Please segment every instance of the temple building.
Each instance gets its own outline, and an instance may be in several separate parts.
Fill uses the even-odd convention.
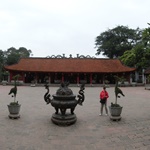
[[[114,76],[115,75],[126,78],[124,79],[130,83],[131,83],[132,79],[131,80],[131,75],[135,70],[135,68],[131,68],[126,66],[122,64],[120,60],[116,59],[98,58],[89,58],[85,57],[81,58],[77,57],[78,58],[55,57],[41,58],[30,57],[28,58],[21,58],[20,61],[16,64],[8,66],[5,66],[5,69],[10,72],[9,81],[10,83],[13,79],[12,77],[17,74],[21,74],[19,80],[23,82],[24,83],[30,83],[34,82],[37,83],[44,83],[46,79],[50,84],[56,84],[64,81],[69,82],[71,83],[69,84],[78,84],[82,83],[89,84],[103,84],[107,81],[110,85],[115,83]]]

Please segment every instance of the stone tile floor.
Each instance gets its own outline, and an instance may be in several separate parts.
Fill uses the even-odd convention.
[[[7,106],[13,99],[8,93],[12,86],[2,86],[1,84],[0,89],[0,150],[135,150],[150,150],[150,90],[147,90],[143,87],[121,87],[122,91],[124,92],[125,96],[118,99],[118,103],[123,106],[122,117],[121,121],[111,121],[109,116],[99,116],[100,107],[99,98],[99,93],[102,89],[102,87],[85,87],[85,101],[82,106],[78,105],[75,110],[75,114],[77,115],[77,122],[73,125],[66,127],[61,127],[56,125],[51,122],[51,117],[54,112],[54,108],[49,104],[47,106],[43,98],[46,91],[44,87],[39,87],[19,86],[18,89],[17,99],[21,105],[21,109],[20,113],[21,117],[17,120],[12,120],[8,118],[8,111]],[[114,91],[114,86],[106,89],[109,93],[110,97],[108,100],[108,106],[115,100]],[[79,87],[70,87],[75,95],[78,95]],[[50,87],[50,95],[54,94],[59,87]]]

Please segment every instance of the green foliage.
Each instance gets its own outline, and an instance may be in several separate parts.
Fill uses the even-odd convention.
[[[150,81],[150,73],[147,78],[148,80],[149,83]]]
[[[143,69],[141,68],[146,68],[150,66],[150,60],[149,62],[150,58],[150,28],[145,28],[147,29],[143,30],[142,37],[142,41],[135,46],[135,47],[130,50],[124,52],[124,53],[120,58],[121,61],[126,65],[131,67],[135,67],[139,70]]]
[[[150,27],[149,27],[145,29],[142,34],[142,39],[145,46],[145,47],[150,48]],[[148,25],[150,25],[149,22]]]
[[[126,79],[125,80],[124,76],[123,76],[119,78],[119,81],[122,83],[120,84],[124,84],[124,83]]]
[[[111,107],[120,107],[120,105],[119,104],[111,103]]]
[[[11,105],[15,106],[13,105],[19,105],[18,101],[14,102],[10,102],[10,106]]]
[[[3,74],[3,70],[4,58],[4,53],[1,49],[0,51],[0,82],[2,80]]]
[[[4,53],[1,49],[0,51],[0,64],[3,64],[4,62]]]
[[[109,84],[109,81],[108,80],[104,80],[105,85],[106,84]]]
[[[21,47],[18,49],[17,49],[13,47],[10,48],[5,51],[0,50],[0,81],[3,80],[3,73],[5,73],[4,66],[5,65],[12,65],[18,63],[18,61],[21,59],[19,58],[23,58],[30,57],[30,56],[32,52],[31,50],[27,50],[26,48],[22,47]]]
[[[141,39],[141,30],[138,28],[134,30],[135,29],[129,29],[128,27],[124,26],[117,26],[117,27],[112,29],[108,29],[108,30],[102,33],[98,36],[97,35],[95,43],[97,50],[96,56],[102,53],[108,57],[111,58],[118,58],[118,57],[123,55],[123,53],[127,50],[131,50]]]
[[[21,47],[17,50],[16,48],[12,47],[10,48],[6,51],[5,50],[6,60],[6,64],[9,65],[15,64],[21,59],[19,58],[23,58],[30,57],[30,54],[33,52],[30,50],[25,49],[27,48]]]
[[[12,77],[12,80],[13,78],[16,82],[19,78],[20,76],[21,78],[20,74],[18,74]]]
[[[9,72],[2,69],[2,80],[7,81],[8,80]]]
[[[126,65],[132,67],[134,67],[135,63],[135,58],[136,58],[135,54],[135,50],[133,49],[125,51],[123,55],[120,57],[118,58]]]

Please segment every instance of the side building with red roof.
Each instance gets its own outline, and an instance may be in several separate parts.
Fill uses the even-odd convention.
[[[91,84],[97,83],[95,84],[104,84],[106,80],[107,81],[111,84],[115,84],[114,75],[116,75],[120,77],[124,77],[130,84],[131,78],[131,73],[135,71],[135,68],[131,68],[126,66],[122,64],[120,60],[116,59],[98,58],[36,58],[32,57],[28,58],[21,58],[19,62],[16,64],[8,66],[5,66],[5,69],[10,72],[9,81],[10,83],[13,79],[12,77],[17,74],[21,76],[19,80],[21,80],[25,83],[33,83],[31,82],[40,83],[44,83],[46,79],[50,83],[59,83],[64,81],[68,82],[68,81],[72,84],[78,84],[82,83]]]

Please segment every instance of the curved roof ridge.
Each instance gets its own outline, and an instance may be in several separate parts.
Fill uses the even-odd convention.
[[[54,58],[22,58],[18,63],[10,66],[5,66],[5,69],[8,70],[21,71],[40,72],[103,72],[107,73],[120,72],[130,72],[135,70],[135,68],[131,68],[123,65],[119,59],[106,59],[108,58],[102,59],[94,59],[82,58],[77,59],[71,58],[64,59],[56,58],[52,59]]]

